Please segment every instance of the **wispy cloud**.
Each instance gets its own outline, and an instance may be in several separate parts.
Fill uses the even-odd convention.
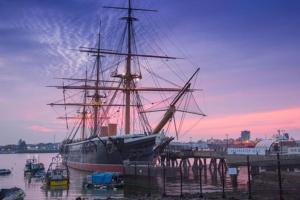
[[[28,127],[27,128],[35,132],[46,133],[52,133],[56,130],[40,125],[32,125]]]

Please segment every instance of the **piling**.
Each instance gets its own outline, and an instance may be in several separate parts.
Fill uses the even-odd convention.
[[[134,162],[134,169],[135,181],[137,178],[137,164],[138,163]]]
[[[250,166],[249,155],[247,155],[247,166],[248,180],[248,199],[252,199],[251,190],[251,175]]]
[[[182,166],[180,166],[180,197],[184,196],[183,195],[183,190],[182,192],[183,186],[183,177]]]
[[[220,159],[220,162],[223,162],[221,163],[222,177],[222,198],[226,198],[225,193],[225,180],[224,165],[224,158]]]
[[[171,165],[171,161],[169,157],[170,156],[167,156],[166,161],[166,166],[170,167]]]
[[[200,193],[199,197],[202,198],[203,198],[202,183],[202,167],[203,166],[199,165],[199,189],[200,189],[199,193]],[[200,160],[201,162],[201,159]]]
[[[198,166],[198,158],[194,158],[193,167],[193,168],[197,168]]]
[[[150,169],[150,165],[148,161],[148,167],[147,165],[148,173],[147,171],[148,181],[148,187],[149,191],[148,192],[148,196],[151,196],[151,176],[150,172],[151,174]]]
[[[279,192],[279,196],[280,200],[283,200],[282,189],[282,185],[281,172],[280,159],[280,155],[281,154],[277,153],[277,161],[278,175]]]
[[[176,167],[177,166],[177,162],[176,159],[171,159],[171,165],[172,167]]]
[[[162,168],[163,166],[163,192],[162,196],[165,197],[166,195],[166,178],[165,167],[163,164]]]

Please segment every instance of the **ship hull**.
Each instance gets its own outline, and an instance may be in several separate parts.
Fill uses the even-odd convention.
[[[68,167],[79,170],[84,171],[89,171],[106,172],[114,172],[123,173],[123,165],[119,164],[104,164],[86,163],[76,162],[68,161],[67,163]]]
[[[116,172],[123,173],[123,165],[124,161],[151,162],[153,159],[153,148],[155,144],[156,136],[154,135],[144,136],[146,135],[132,135],[134,136],[130,136],[100,137],[95,137],[95,138],[78,142],[75,142],[65,145],[61,153],[63,157],[66,164],[71,168],[87,171],[97,171],[104,172],[102,171]]]

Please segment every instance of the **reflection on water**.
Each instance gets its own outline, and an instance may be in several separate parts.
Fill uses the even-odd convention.
[[[131,197],[135,195],[141,195],[150,194],[155,196],[159,196],[165,192],[166,195],[174,195],[179,196],[181,191],[181,174],[179,168],[166,168],[166,173],[165,190],[164,192],[163,170],[154,170],[150,173],[157,175],[154,177],[141,177],[133,175],[126,177],[125,182],[125,186],[124,190],[125,194],[125,197]],[[222,180],[221,171],[217,170],[210,170],[207,166],[207,169],[201,171],[201,175],[202,189],[203,193],[210,192],[222,192]],[[200,178],[199,168],[194,168],[190,167],[182,170],[182,193],[196,194],[200,192]],[[234,179],[227,174],[225,174],[225,191],[246,191],[247,187],[247,168],[241,168],[239,172],[238,179]]]
[[[222,175],[220,171],[216,170],[210,170],[208,167],[206,170],[202,170],[202,192],[222,192]],[[191,167],[183,171],[182,189],[183,193],[198,193],[200,189],[199,170],[194,170]],[[231,177],[227,174],[225,174],[225,190],[230,191],[236,191],[237,189],[241,190],[245,190],[247,186],[247,179],[246,172],[247,174],[246,168],[241,168],[240,170],[238,179],[236,180],[238,185],[234,184]],[[173,176],[166,178],[166,194],[180,195],[180,173],[173,174]],[[159,184],[163,184],[161,179]]]
[[[26,160],[35,155],[31,154],[0,154],[0,168],[7,168],[12,170],[11,175],[5,176],[0,176],[0,188],[4,188],[17,187],[21,188],[25,191],[26,195],[25,199],[31,199],[29,200],[40,199],[75,199],[80,196],[80,197],[90,199],[110,197],[119,198],[123,197],[123,191],[121,190],[113,191],[115,190],[88,190],[82,188],[82,181],[87,174],[88,173],[70,169],[70,183],[69,188],[56,188],[46,189],[43,185],[41,178],[30,178],[30,176],[24,177],[24,168]],[[38,157],[38,161],[44,163],[46,169],[47,169],[52,159],[56,154],[39,154],[35,157]]]
[[[70,169],[70,183],[69,188],[60,188],[44,189],[41,178],[35,178],[25,177],[23,172],[26,160],[28,158],[34,156],[31,154],[0,154],[0,168],[7,168],[12,170],[12,174],[5,176],[0,176],[0,188],[20,187],[26,192],[26,199],[75,199],[80,196],[82,198],[91,199],[112,197],[116,198],[129,197],[136,195],[143,195],[150,193],[153,195],[161,195],[163,192],[163,181],[162,177],[138,177],[136,178],[133,176],[126,178],[124,190],[117,190],[83,189],[82,185],[83,179],[88,173]],[[219,171],[211,170],[208,168],[202,171],[203,192],[222,191],[222,179]],[[182,171],[183,177],[183,193],[199,193],[199,171],[189,168]],[[225,181],[226,190],[236,191],[237,189],[241,190],[246,189],[247,183],[247,168],[241,168],[237,180],[232,179],[227,173]],[[167,171],[167,175],[165,188],[166,194],[180,195],[180,171],[173,170]],[[56,154],[38,154],[38,161],[44,163],[46,170],[48,167],[52,158]]]

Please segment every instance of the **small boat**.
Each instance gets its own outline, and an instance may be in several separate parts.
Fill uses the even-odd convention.
[[[45,177],[46,173],[45,170],[42,170],[38,171],[31,177],[36,178],[41,178]]]
[[[31,169],[32,164],[37,162],[38,161],[34,158],[30,158],[32,159],[27,159],[25,164],[24,173],[24,174],[29,173],[30,173],[32,168]]]
[[[25,195],[25,193],[22,189],[15,187],[14,188],[4,189],[0,189],[0,199],[3,200],[20,200],[24,199]]]
[[[60,156],[57,156],[52,158],[52,162],[50,163],[49,167],[45,176],[45,184],[49,187],[65,187],[69,185],[69,170],[67,166],[62,164],[62,160]]]
[[[84,188],[111,189],[115,189],[122,188],[124,184],[124,182],[120,173],[110,172],[95,172],[92,174],[87,176],[83,182],[83,186]]]
[[[11,170],[7,169],[0,169],[0,175],[7,175],[11,174]]]
[[[45,170],[44,164],[42,163],[38,163],[36,158],[29,158],[31,159],[27,159],[26,162],[24,170],[24,175],[29,174],[33,176],[35,176],[35,174],[39,173],[43,173]]]

